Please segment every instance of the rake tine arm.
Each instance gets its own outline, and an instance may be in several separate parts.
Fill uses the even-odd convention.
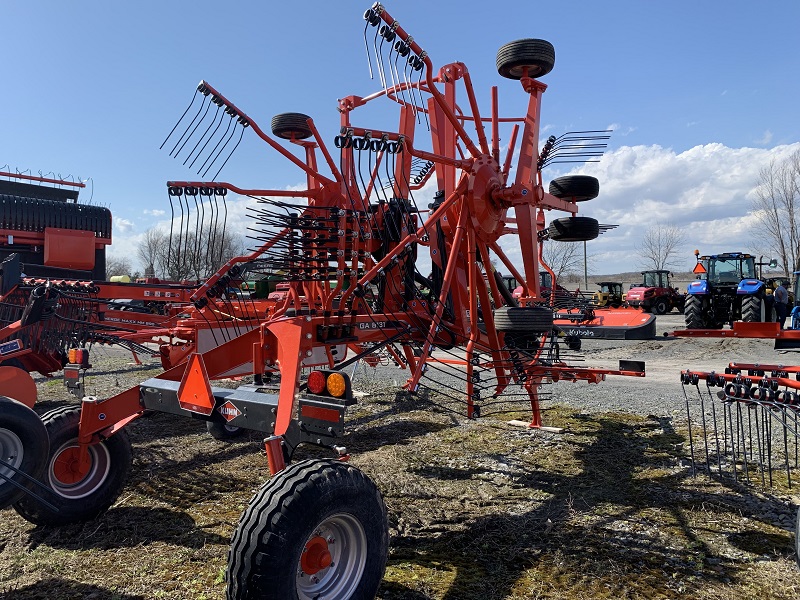
[[[446,100],[438,90],[434,84],[433,71],[433,64],[427,54],[408,34],[401,26],[397,25],[395,32],[398,37],[410,46],[411,50],[424,62],[426,69],[425,76],[429,91],[457,133],[463,140],[471,156],[474,158],[480,157],[480,151],[471,139],[457,117],[449,107]],[[397,21],[381,6],[380,17],[387,25],[391,25]]]
[[[204,89],[215,96],[229,108],[236,113],[239,118],[244,121],[245,126],[250,126],[257,135],[264,141],[315,180],[324,185],[333,183],[333,181],[319,174],[287,150],[280,144],[264,133],[257,123],[205,81],[202,80],[199,87]]]

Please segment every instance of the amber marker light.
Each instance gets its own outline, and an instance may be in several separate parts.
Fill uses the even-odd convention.
[[[327,391],[333,396],[339,398],[343,397],[346,391],[346,381],[344,376],[340,373],[331,373],[327,379]]]

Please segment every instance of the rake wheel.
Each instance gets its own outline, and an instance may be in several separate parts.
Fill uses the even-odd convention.
[[[7,465],[0,465],[0,473],[26,488],[30,487],[29,482],[20,474],[14,472],[14,468],[35,479],[40,479],[44,471],[49,449],[47,430],[37,414],[25,405],[10,398],[0,396],[0,457]],[[20,489],[8,481],[0,478],[0,508],[8,506],[24,495],[26,489]]]
[[[536,78],[546,75],[553,69],[555,62],[555,49],[549,42],[539,39],[521,39],[506,44],[497,51],[496,64],[498,72],[503,77],[519,80],[526,75],[531,78]]]
[[[284,139],[305,139],[314,135],[307,122],[310,117],[301,113],[284,113],[273,116],[271,123],[271,130],[275,136]]]
[[[553,313],[551,309],[543,307],[533,306],[528,307],[503,307],[495,310],[494,315],[495,328],[499,331],[509,332],[534,333],[550,333],[553,329]]]
[[[564,217],[552,221],[548,228],[549,238],[554,241],[575,242],[589,241],[597,238],[599,234],[599,224],[597,220],[589,217]]]
[[[571,175],[557,178],[551,181],[549,185],[549,193],[559,198],[571,199],[577,202],[587,201],[596,198],[599,193],[599,181],[595,178],[591,176],[579,175]]]

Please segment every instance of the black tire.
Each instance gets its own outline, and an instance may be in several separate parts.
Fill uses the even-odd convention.
[[[0,458],[25,474],[37,480],[42,478],[49,453],[49,444],[47,430],[39,417],[30,407],[10,398],[0,396]],[[9,506],[23,496],[25,492],[5,479],[0,479],[0,509]],[[5,466],[0,466],[0,473],[23,486],[29,490],[31,483],[20,474]]]
[[[306,122],[310,117],[301,113],[284,113],[273,116],[271,123],[272,134],[283,139],[290,139],[293,137],[296,139],[305,139],[310,137],[314,134]]]
[[[592,240],[598,237],[599,233],[599,223],[595,218],[575,216],[577,217],[566,217],[553,220],[548,227],[548,233],[549,239],[556,241],[571,242],[579,242]]]
[[[291,465],[261,486],[243,513],[233,537],[228,557],[227,600],[287,600],[319,598],[371,599],[375,597],[385,570],[388,552],[388,520],[384,502],[375,484],[359,470],[343,462],[332,460],[307,460]],[[324,553],[332,563],[318,570]],[[318,558],[308,567],[312,549]]]
[[[766,320],[765,309],[765,304],[759,296],[747,296],[742,301],[742,321],[747,322],[763,322]]]
[[[75,478],[74,472],[70,472],[70,463],[74,463],[80,416],[80,407],[60,407],[46,414],[43,419],[50,441],[50,451],[42,481],[53,491],[46,498],[59,508],[58,513],[28,497],[22,497],[14,506],[15,510],[29,522],[39,525],[60,525],[92,519],[107,510],[119,496],[128,478],[132,461],[131,443],[124,429],[111,437],[89,448],[91,463],[89,472],[80,479],[67,481],[64,477]]]
[[[224,441],[228,441],[242,436],[246,430],[242,428],[212,421],[207,421],[206,424],[208,433],[217,440]]]
[[[667,313],[669,309],[669,304],[666,299],[662,298],[658,298],[651,304],[651,312],[656,315],[663,315]]]
[[[554,196],[559,198],[572,200],[576,202],[580,202],[590,200],[596,198],[599,194],[599,182],[595,177],[582,175],[572,175],[560,177],[551,181],[549,185],[549,193]]]
[[[697,296],[687,296],[684,306],[684,314],[686,327],[689,329],[699,329],[707,327],[702,311],[702,299]]]
[[[494,311],[494,322],[496,330],[507,332],[530,333],[548,333],[552,331],[553,327],[553,311],[549,308],[537,306],[531,306],[527,307],[503,307],[499,308]]]
[[[579,351],[582,346],[582,340],[579,336],[567,335],[564,339],[568,349],[572,351]]]
[[[796,518],[795,529],[795,557],[797,565],[800,567],[800,507],[798,507]]]
[[[496,66],[499,74],[506,78],[518,80],[524,76],[524,68],[528,67],[528,77],[535,78],[544,76],[553,69],[555,62],[555,50],[551,43],[540,39],[522,39],[505,44],[498,50],[496,58]]]

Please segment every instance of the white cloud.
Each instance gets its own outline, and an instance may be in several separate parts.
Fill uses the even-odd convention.
[[[146,209],[142,212],[146,215],[155,216],[155,217],[162,216],[166,214],[166,210],[154,209],[150,210]]]
[[[766,130],[760,139],[755,140],[755,143],[759,145],[767,145],[771,142],[773,138],[773,134],[770,130]]]
[[[135,224],[131,221],[120,217],[115,217],[112,222],[114,230],[119,233],[126,233],[133,230]]]
[[[618,123],[612,123],[607,126],[606,129],[607,130],[613,131],[615,136],[620,136],[624,137],[637,130],[636,128],[631,126],[624,126]]]
[[[751,209],[751,200],[758,183],[759,171],[773,160],[779,161],[800,149],[799,143],[768,148],[730,148],[718,143],[697,146],[680,153],[660,146],[624,146],[608,152],[600,162],[583,165],[571,172],[596,176],[600,182],[599,198],[579,204],[579,214],[596,218],[600,223],[620,225],[587,244],[592,273],[597,275],[639,270],[636,247],[647,227],[658,222],[674,224],[683,228],[687,235],[684,268],[689,269],[694,263],[693,249],[698,248],[703,254],[730,251],[758,252],[755,221]],[[251,198],[232,195],[227,198],[227,230],[252,235],[247,228],[258,227],[249,208],[264,207]],[[117,218],[115,222],[114,253],[134,257],[141,234],[133,234],[133,223]],[[516,236],[507,236],[500,242],[507,254],[520,269],[522,263]],[[414,194],[417,205],[424,210],[432,199],[435,184],[432,180],[424,189]],[[420,255],[419,268],[425,275],[430,268],[429,258]],[[561,174],[545,170],[544,186]],[[547,222],[566,215],[553,211],[546,214]],[[285,203],[302,204],[302,200],[282,199]],[[158,223],[169,230],[169,220]],[[248,239],[250,248],[258,242]],[[305,186],[292,186],[285,189],[297,189]]]

